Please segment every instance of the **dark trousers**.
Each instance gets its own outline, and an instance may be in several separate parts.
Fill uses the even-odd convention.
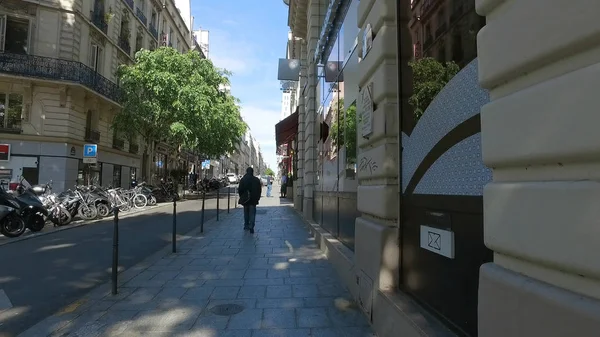
[[[256,211],[256,205],[244,205],[244,228],[254,229],[255,225]]]

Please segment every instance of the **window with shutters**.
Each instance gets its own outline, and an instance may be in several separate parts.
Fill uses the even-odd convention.
[[[31,28],[31,21],[27,18],[18,16],[6,15],[0,13],[0,52],[20,54],[27,54],[30,52]]]
[[[103,51],[102,47],[97,44],[93,43],[91,44],[90,57],[90,68],[91,68],[96,72],[101,73],[103,57]]]

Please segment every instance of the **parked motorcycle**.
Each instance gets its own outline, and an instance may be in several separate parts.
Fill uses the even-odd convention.
[[[46,184],[33,185],[31,189],[37,196],[48,211],[47,219],[51,221],[56,226],[63,226],[68,224],[74,219],[66,206],[67,203],[57,198],[56,194],[52,193],[52,180]]]
[[[19,213],[20,205],[15,201],[13,197],[6,192],[1,186],[0,188],[0,233],[5,236],[11,238],[17,237],[23,234],[27,228],[25,222]]]
[[[48,216],[48,211],[34,190],[32,186],[26,187],[21,180],[16,191],[17,195],[13,197],[20,207],[19,212],[27,227],[33,232],[37,232],[42,230],[46,221],[46,216]]]

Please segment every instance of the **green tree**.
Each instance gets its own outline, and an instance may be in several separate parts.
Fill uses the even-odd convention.
[[[143,50],[136,53],[135,64],[121,66],[117,72],[123,94],[122,103],[123,109],[114,118],[112,126],[115,131],[131,139],[135,136],[141,136],[144,141],[143,174],[147,176],[147,157],[151,148],[161,141],[177,146],[179,152],[183,149],[195,150],[208,157],[218,157],[228,152],[232,152],[236,143],[246,131],[246,124],[241,120],[239,102],[232,95],[220,88],[229,84],[227,71],[216,68],[210,60],[204,59],[195,51],[182,54],[170,47],[162,47],[153,51]]]
[[[270,168],[266,168],[265,173],[264,171],[265,175],[270,176],[275,176],[275,175],[274,171]]]
[[[329,134],[332,139],[333,143],[338,149],[345,145],[346,148],[346,160],[348,164],[356,163],[357,139],[357,125],[356,104],[354,103],[344,110],[344,99],[342,98],[337,101],[339,120],[339,124],[337,118],[332,123]]]
[[[409,99],[409,104],[413,107],[415,119],[418,120],[423,114],[435,97],[443,88],[459,71],[459,67],[454,61],[446,62],[445,65],[433,58],[427,57],[408,63],[413,72],[413,94]]]

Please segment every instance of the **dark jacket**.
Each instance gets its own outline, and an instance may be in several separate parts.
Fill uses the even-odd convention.
[[[250,199],[247,205],[258,205],[261,196],[262,190],[262,185],[260,179],[250,174],[245,174],[240,181],[238,187],[238,192],[240,196],[241,196],[248,191],[250,191]]]

